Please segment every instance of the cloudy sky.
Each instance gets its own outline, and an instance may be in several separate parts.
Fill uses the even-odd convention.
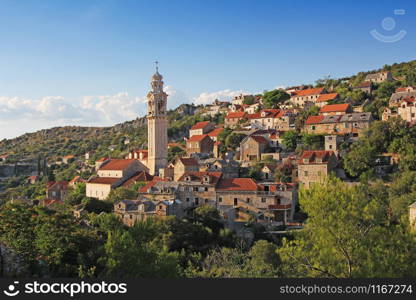
[[[149,80],[154,71],[154,60],[160,61],[160,71],[165,77],[166,90],[169,95],[169,107],[173,108],[182,103],[208,103],[217,98],[224,100],[241,93],[255,93],[281,86],[314,82],[318,78],[330,75],[334,77],[348,76],[359,71],[375,69],[387,64],[415,59],[416,6],[414,1],[378,1],[376,7],[373,1],[328,1],[290,0],[285,1],[251,0],[204,1],[200,0],[145,1],[131,0],[58,0],[0,0],[0,139],[14,137],[24,133],[62,125],[108,126],[145,115],[145,96],[149,89]],[[376,28],[381,34],[392,36],[401,30],[406,30],[406,36],[395,43],[386,43],[374,38],[369,32]],[[394,15],[396,9],[405,10],[404,14]]]

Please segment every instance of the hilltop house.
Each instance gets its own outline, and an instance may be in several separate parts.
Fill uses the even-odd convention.
[[[338,161],[333,151],[317,150],[313,150],[311,151],[303,151],[298,162],[298,177],[299,183],[303,184],[307,189],[312,185],[310,184],[316,183],[323,182],[330,172],[334,171],[338,163]]]
[[[302,107],[312,105],[316,102],[320,95],[325,93],[325,89],[323,88],[310,88],[312,89],[299,90],[292,93],[290,100],[293,104]]]
[[[269,146],[269,140],[262,136],[256,135],[246,136],[241,142],[240,145],[240,160],[247,161],[260,160],[261,158],[261,154],[264,153]]]
[[[234,128],[239,124],[237,123],[241,121],[245,118],[246,114],[244,111],[239,111],[235,112],[229,112],[225,117],[225,126],[227,127]]]
[[[339,99],[339,97],[338,93],[330,93],[328,94],[320,94],[317,99],[315,103],[316,106],[321,107],[322,107],[329,104],[331,101],[335,101]]]
[[[321,108],[319,112],[320,114],[324,116],[333,115],[341,115],[349,113],[352,113],[353,111],[350,105],[348,104],[334,104],[330,105],[326,105],[322,107]]]
[[[46,188],[46,199],[61,201],[65,200],[64,199],[67,194],[68,186],[68,182],[66,181],[57,181],[59,182],[51,181],[53,182],[48,182]]]
[[[387,81],[392,81],[394,80],[391,72],[389,71],[382,71],[384,72],[372,73],[374,74],[369,74],[365,77],[365,81],[368,81],[376,83],[381,83]]]
[[[112,189],[114,189],[120,186],[125,182],[142,171],[148,172],[149,170],[141,163],[137,160],[133,159],[111,159],[99,168],[97,172],[97,176],[92,178],[87,181],[86,186],[86,197],[98,198],[100,200],[106,199]]]
[[[304,132],[315,134],[324,134],[328,135],[335,134],[352,134],[352,136],[357,136],[364,130],[368,129],[372,119],[371,113],[347,113],[349,114],[337,115],[330,115],[326,116],[322,115],[316,116],[312,116],[308,117],[303,128]]]
[[[190,155],[196,153],[206,153],[208,154],[213,152],[213,148],[214,142],[207,134],[202,134],[204,135],[194,135],[189,138],[186,142],[186,150],[188,155]]]
[[[215,129],[215,124],[209,121],[205,121],[203,122],[199,122],[192,126],[190,130],[189,131],[189,137],[191,137],[195,135],[201,135],[206,134],[210,132]]]
[[[364,92],[368,94],[370,94],[372,93],[373,85],[371,81],[364,81],[359,84],[356,86],[352,88],[356,90],[362,90],[360,91]]]

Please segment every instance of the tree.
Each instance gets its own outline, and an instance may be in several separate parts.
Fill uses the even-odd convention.
[[[86,193],[86,184],[81,182],[76,185],[75,186],[75,187],[69,189],[69,191],[66,197],[65,198],[65,202],[70,205],[76,205],[80,204],[82,199],[85,197]]]
[[[175,278],[181,276],[181,269],[179,265],[180,255],[176,252],[169,252],[163,244],[151,241],[149,242],[137,240],[130,231],[123,231],[117,230],[108,232],[107,242],[104,247],[105,253],[101,260],[105,265],[104,275],[109,277],[126,278]]]
[[[112,189],[107,198],[107,202],[108,201],[112,203],[115,203],[122,200],[129,199],[133,200],[137,198],[138,192],[133,190],[122,187],[116,189]]]
[[[288,130],[290,131],[286,131],[283,135],[283,144],[285,148],[289,151],[293,151],[296,149],[297,145],[298,136],[297,132],[293,130]]]
[[[186,151],[183,149],[177,146],[172,146],[174,147],[168,148],[168,161],[172,161],[176,156],[180,156],[184,154],[185,154]]]
[[[282,103],[290,99],[290,95],[288,94],[283,90],[277,89],[278,90],[268,91],[270,92],[265,92],[263,96],[263,102],[266,108],[275,108],[277,105]]]
[[[297,277],[333,277],[337,278],[350,277],[403,277],[410,276],[416,271],[415,252],[416,246],[408,230],[401,225],[391,223],[388,214],[388,201],[381,193],[368,193],[369,189],[365,186],[353,187],[347,185],[338,179],[330,178],[325,183],[314,185],[307,190],[301,190],[299,199],[302,210],[308,215],[308,221],[305,225],[303,230],[295,234],[295,239],[291,241],[284,239],[282,248],[278,252],[282,260],[282,270],[285,275]]]
[[[258,278],[265,277],[276,277],[281,274],[279,274],[280,259],[277,253],[277,247],[276,245],[265,240],[258,240],[253,245],[248,253],[248,261],[246,262],[245,271],[250,277]]]
[[[226,137],[225,142],[226,147],[234,150],[239,147],[241,142],[246,136],[245,134],[237,133],[234,132],[232,133]]]

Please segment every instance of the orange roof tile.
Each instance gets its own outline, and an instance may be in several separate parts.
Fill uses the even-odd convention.
[[[310,88],[312,89],[299,90],[295,92],[295,96],[307,96],[311,95],[320,94],[324,91],[324,88]]]
[[[317,100],[316,101],[317,103],[329,101],[334,100],[338,97],[338,93],[330,93],[328,94],[320,94]]]
[[[87,181],[87,183],[96,184],[113,184],[121,180],[121,178],[107,177],[95,177],[97,178],[93,178]]]
[[[257,191],[258,187],[255,181],[251,178],[234,178],[230,179],[221,179],[218,184],[217,189],[217,190],[222,191]]]
[[[208,138],[210,137],[206,134],[202,134],[204,135],[195,135],[191,136],[188,140],[188,142],[199,142],[203,140],[208,137]]]
[[[219,134],[225,129],[221,128],[217,128],[213,130],[209,133],[208,132],[208,136],[213,137],[219,136],[217,135]]]
[[[337,104],[327,105],[323,106],[320,110],[320,113],[329,112],[346,112],[349,110],[350,106],[350,105],[346,103],[344,104]]]
[[[244,118],[245,114],[245,112],[239,111],[235,112],[229,112],[225,118],[229,119],[232,118]]]
[[[307,120],[305,122],[306,125],[311,124],[316,124],[322,122],[325,117],[321,115],[319,116],[309,116]]]
[[[204,122],[199,122],[192,126],[191,129],[191,130],[202,129],[206,127],[208,124],[209,126],[210,121],[202,121]]]
[[[111,160],[99,169],[100,170],[123,170],[125,169],[134,162],[136,162],[136,160],[132,159],[111,159]]]
[[[333,151],[319,150],[306,150],[308,151],[303,151],[298,162],[300,164],[305,164],[303,160],[305,159],[309,159],[309,162],[306,164],[310,164],[317,163],[316,159],[319,158],[322,160],[322,163],[327,163],[330,156],[334,153]]]
[[[266,144],[270,142],[265,138],[262,136],[249,136],[258,143]]]

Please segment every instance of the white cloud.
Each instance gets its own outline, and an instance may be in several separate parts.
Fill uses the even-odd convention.
[[[227,90],[216,91],[218,92],[205,93],[207,92],[202,93],[198,96],[193,99],[193,102],[198,105],[201,104],[208,104],[212,103],[215,99],[217,99],[221,101],[230,101],[232,98],[241,94],[246,94],[248,93],[242,91],[242,90],[237,91],[233,91],[229,89],[225,89]]]

